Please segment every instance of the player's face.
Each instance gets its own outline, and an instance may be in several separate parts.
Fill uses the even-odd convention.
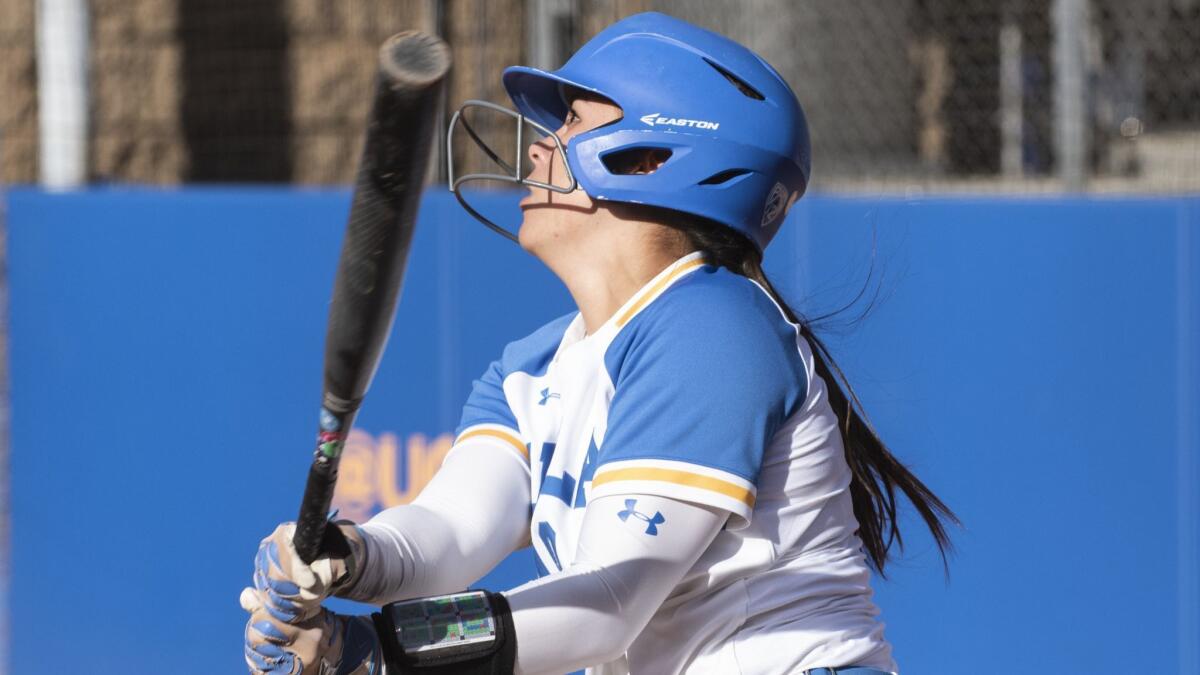
[[[523,212],[523,220],[519,233],[520,245],[534,253],[549,242],[570,235],[571,230],[584,226],[596,211],[596,205],[582,189],[565,194],[531,186],[530,194],[519,202]],[[618,106],[601,98],[582,95],[572,100],[566,119],[556,134],[563,146],[570,152],[570,141],[574,136],[621,119],[622,112]],[[557,186],[567,186],[568,180],[562,153],[557,152],[553,140],[544,139],[530,146],[529,155],[532,168],[527,178]]]

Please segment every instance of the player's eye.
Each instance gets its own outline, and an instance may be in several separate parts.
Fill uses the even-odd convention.
[[[568,110],[565,122],[568,125],[575,123],[580,121],[580,118],[576,111],[572,108]]]

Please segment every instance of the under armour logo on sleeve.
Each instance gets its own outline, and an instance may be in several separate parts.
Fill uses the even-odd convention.
[[[666,519],[659,510],[652,517],[635,510],[637,499],[625,499],[625,505],[626,508],[618,513],[618,517],[624,522],[631,516],[635,517],[647,523],[647,527],[645,534],[652,536],[657,536],[658,532],[658,525],[664,524]]]
[[[559,393],[552,393],[548,387],[541,390],[540,394],[542,398],[538,403],[538,405],[545,406],[550,399],[560,399],[561,397]]]

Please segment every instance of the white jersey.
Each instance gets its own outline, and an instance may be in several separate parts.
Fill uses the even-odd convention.
[[[829,664],[858,665],[896,671],[872,595],[849,490],[851,476],[823,381],[815,375],[810,347],[764,290],[748,279],[706,264],[699,252],[676,261],[640,290],[596,332],[587,336],[581,316],[568,314],[509,346],[472,389],[458,433],[460,440],[480,434],[504,439],[528,462],[531,474],[531,534],[540,574],[550,574],[572,564],[587,501],[612,494],[656,495],[716,507],[729,513],[727,525],[671,594],[621,660],[590,669],[596,675],[698,673],[784,674]],[[652,531],[662,514],[642,513],[634,502],[626,507]]]

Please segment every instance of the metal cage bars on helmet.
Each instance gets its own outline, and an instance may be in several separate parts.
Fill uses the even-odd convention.
[[[567,194],[576,190],[578,185],[567,160],[566,149],[554,131],[520,113],[487,101],[477,100],[467,100],[452,116],[447,132],[446,147],[449,189],[467,212],[492,230],[514,242],[518,241],[516,234],[495,223],[469,204],[459,188],[465,183],[477,181],[492,180],[545,189],[562,194]],[[559,186],[523,177],[524,149],[523,127],[526,123],[553,141],[557,152],[562,154],[568,186]],[[463,114],[468,108],[480,108],[514,118],[516,123],[515,160],[512,164],[505,161],[479,136]],[[472,173],[456,177],[454,162],[453,141],[455,128],[459,125],[484,153],[507,173]]]

